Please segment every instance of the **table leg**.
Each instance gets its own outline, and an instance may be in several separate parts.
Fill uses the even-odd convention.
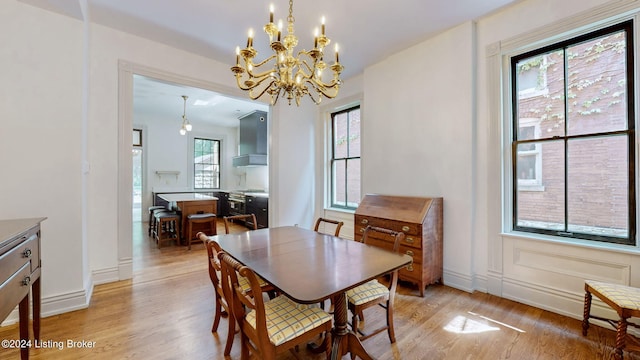
[[[40,276],[32,284],[32,289],[33,323],[33,328],[34,336],[35,340],[40,340],[41,301],[41,287]]]
[[[29,339],[29,293],[20,301],[19,306],[19,333],[21,346],[20,351],[21,359],[25,360],[29,358],[29,348],[30,347],[26,346]]]
[[[355,355],[364,360],[373,360],[373,357],[367,353],[359,339],[353,331],[348,331],[348,325],[346,295],[342,293],[334,298],[334,328],[332,332],[332,336],[333,340],[331,352],[331,360],[337,360],[342,358],[345,354],[350,352],[353,355]]]

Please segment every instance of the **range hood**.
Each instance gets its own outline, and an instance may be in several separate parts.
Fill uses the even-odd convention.
[[[257,110],[239,118],[240,122],[239,131],[239,156],[233,157],[233,167],[254,166],[267,166],[267,112]]]

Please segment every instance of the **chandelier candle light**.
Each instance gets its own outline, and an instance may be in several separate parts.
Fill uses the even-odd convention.
[[[192,130],[192,126],[186,116],[186,102],[188,98],[189,97],[185,95],[181,95],[184,100],[184,110],[182,118],[182,126],[180,130],[180,135],[185,135],[187,132]]]
[[[337,96],[341,82],[340,75],[344,67],[339,63],[338,44],[335,45],[335,61],[330,67],[333,73],[333,78],[328,82],[323,81],[322,76],[323,71],[328,66],[323,59],[325,47],[330,43],[330,39],[325,36],[325,21],[323,16],[321,24],[321,32],[316,28],[313,49],[308,51],[304,50],[294,53],[298,40],[294,33],[293,0],[289,0],[289,9],[287,34],[281,42],[282,20],[276,26],[273,21],[274,15],[273,4],[270,8],[269,22],[263,28],[269,37],[270,47],[275,53],[259,63],[254,63],[257,52],[253,47],[253,30],[250,28],[246,49],[236,48],[236,64],[230,69],[235,75],[238,87],[243,90],[248,91],[251,99],[255,100],[266,94],[271,95],[271,104],[275,105],[281,94],[285,93],[290,106],[294,98],[299,107],[301,97],[307,95],[317,104],[321,103],[322,97],[333,98]],[[262,72],[254,72],[264,65],[267,70]]]

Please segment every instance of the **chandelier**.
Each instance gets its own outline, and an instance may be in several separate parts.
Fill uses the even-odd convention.
[[[274,54],[259,62],[253,62],[258,52],[253,47],[253,32],[250,28],[246,49],[236,48],[236,64],[230,69],[235,75],[238,87],[243,90],[248,91],[251,99],[255,100],[266,94],[271,96],[271,105],[275,105],[281,94],[286,94],[289,106],[295,98],[296,105],[300,106],[300,99],[307,95],[318,105],[321,101],[323,96],[329,98],[336,97],[341,83],[340,75],[344,67],[339,63],[338,44],[335,45],[335,61],[330,67],[333,73],[333,77],[328,83],[323,80],[323,72],[328,66],[324,59],[324,48],[330,43],[330,39],[325,36],[324,16],[322,19],[321,32],[316,28],[313,50],[293,52],[299,41],[294,33],[293,0],[289,0],[287,35],[282,38],[282,20],[276,26],[273,21],[274,13],[273,5],[271,4],[269,22],[262,28],[268,34],[271,48]]]
[[[179,131],[181,135],[185,135],[187,132],[192,130],[192,126],[186,116],[186,102],[188,98],[189,97],[185,95],[181,95],[184,100],[184,110],[182,118],[182,125],[180,131]]]

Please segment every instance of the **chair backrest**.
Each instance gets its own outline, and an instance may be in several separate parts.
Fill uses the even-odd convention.
[[[232,220],[241,220],[245,222],[245,226],[250,221],[253,225],[253,230],[257,230],[258,229],[257,225],[257,221],[255,216],[252,212],[251,214],[245,214],[230,216],[223,217],[225,229],[225,233],[229,235],[230,229],[229,231],[230,227],[229,225]]]
[[[398,252],[401,241],[404,239],[405,235],[403,232],[399,232],[384,228],[378,227],[374,227],[369,225],[365,228],[362,239],[362,243],[368,244],[371,236],[375,233],[386,235],[393,237],[393,246],[392,250],[395,252]]]
[[[251,325],[245,324],[245,317],[251,310],[255,310],[255,328],[256,338],[250,337],[253,342],[264,342],[266,343],[258,345],[262,348],[269,343],[269,338],[267,330],[265,309],[262,291],[257,275],[249,268],[241,264],[223,251],[218,252],[218,258],[222,267],[222,281],[225,294],[228,294],[232,302],[231,307],[233,315],[238,322],[241,330],[247,334],[246,327]],[[240,287],[239,276],[245,277],[248,281],[251,287],[251,296]]]
[[[314,227],[314,231],[319,232],[320,225],[326,223],[335,225],[335,230],[333,234],[335,236],[339,236],[339,233],[341,228],[344,224],[344,222],[320,217],[317,220]],[[326,232],[326,227],[325,230]]]
[[[223,291],[220,279],[222,269],[217,255],[222,249],[216,241],[212,240],[203,233],[199,232],[196,237],[200,238],[203,242],[207,250],[208,260],[208,269],[210,278],[213,285],[216,291],[221,296],[223,296]]]

